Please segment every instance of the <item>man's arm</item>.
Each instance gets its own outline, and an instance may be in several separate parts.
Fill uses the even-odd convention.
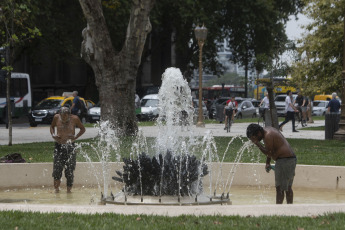
[[[271,158],[273,154],[273,146],[274,138],[270,133],[266,133],[265,140],[263,141],[265,142],[265,146],[262,145],[259,141],[255,141],[254,144],[257,145],[261,152],[267,156],[269,158]],[[265,141],[266,140],[268,140],[270,141]]]
[[[77,126],[80,130],[78,133],[73,139],[74,140],[78,139],[78,138],[84,134],[86,130],[84,126],[81,122],[79,118],[77,117],[78,118],[74,120],[76,120],[76,128]]]
[[[52,136],[55,136],[55,132],[56,122],[57,118],[56,120],[56,114],[53,118],[53,120],[50,127],[50,132]]]
[[[327,113],[330,113],[330,103],[332,102],[329,102],[327,106]]]
[[[50,132],[52,136],[52,137],[55,141],[60,142],[60,138],[57,133],[56,135],[55,132],[55,127],[56,127],[59,114],[56,114],[54,117],[50,127]]]
[[[292,109],[294,109],[295,112],[299,112],[298,111],[294,105],[290,102],[289,105],[290,105]]]

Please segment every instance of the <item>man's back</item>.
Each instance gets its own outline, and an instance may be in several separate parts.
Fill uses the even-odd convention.
[[[340,102],[338,100],[333,98],[330,102],[329,101],[328,107],[330,107],[330,112],[334,113],[338,113],[340,108]]]
[[[265,132],[265,135],[263,139],[266,148],[270,151],[272,155],[269,157],[271,157],[275,160],[278,158],[290,157],[290,156],[294,155],[294,153],[290,145],[282,134],[276,129],[272,127],[266,127],[264,128]]]

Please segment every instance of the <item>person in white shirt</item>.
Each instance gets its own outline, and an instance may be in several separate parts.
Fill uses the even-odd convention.
[[[265,117],[264,114],[265,116],[265,111],[269,109],[270,105],[269,107],[269,102],[268,93],[269,92],[265,91],[265,96],[262,100],[259,105],[259,109],[263,103],[264,105],[264,109],[261,114],[260,114],[264,121],[265,121]]]
[[[228,122],[226,121],[229,119],[233,120],[233,118],[235,111],[237,107],[236,108],[236,104],[233,97],[232,99],[228,100],[223,112],[225,117],[225,126],[224,130],[226,130]]]
[[[289,89],[287,92],[287,96],[285,100],[285,109],[286,115],[285,119],[279,126],[280,131],[282,131],[282,126],[283,126],[288,122],[291,120],[292,120],[292,128],[293,132],[298,132],[295,128],[295,112],[299,112],[298,111],[294,105],[293,106],[292,99],[292,93]]]

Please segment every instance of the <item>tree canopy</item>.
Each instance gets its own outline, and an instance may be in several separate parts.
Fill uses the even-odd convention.
[[[316,0],[305,0],[306,6],[303,12],[307,17],[314,20],[304,28],[309,32],[299,40],[298,45],[299,60],[294,65],[292,75],[294,82],[302,88],[307,95],[314,95],[317,93],[330,93],[334,91],[340,91],[341,83],[341,77],[343,58],[343,52],[344,42],[343,38],[344,32],[344,15],[345,1],[328,0],[320,1]]]

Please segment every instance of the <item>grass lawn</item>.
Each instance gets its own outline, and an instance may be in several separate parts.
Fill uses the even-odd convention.
[[[345,166],[345,142],[334,140],[323,140],[301,139],[288,139],[288,140],[298,157],[298,164],[317,165],[324,165]],[[52,142],[44,142],[42,143],[14,144],[13,146],[4,145],[0,146],[0,151],[3,156],[7,154],[16,152],[21,153],[23,158],[28,162],[53,162],[53,152],[54,146]],[[247,141],[247,138],[240,139],[236,138],[232,143],[226,154],[225,151],[232,137],[214,137],[218,152],[219,157],[221,158],[225,152],[225,162],[233,162],[238,151],[243,144],[243,141]],[[249,150],[244,152],[241,162],[246,162],[248,163],[255,162],[265,163],[265,156],[259,152],[258,148],[254,147]],[[116,161],[116,155],[120,153],[121,159],[129,156],[133,138],[123,138],[121,148],[118,152],[111,153],[111,161]],[[84,140],[76,142],[84,144],[83,150],[91,157],[92,161],[98,161],[95,153],[90,146],[90,144],[96,146],[96,140]],[[155,140],[155,138],[147,138],[148,145],[152,147]],[[85,158],[80,154],[78,154],[77,161],[84,162]]]
[[[28,230],[53,229],[84,229],[82,230],[106,229],[186,229],[190,230],[195,229],[241,229],[245,230],[250,229],[297,229],[301,230],[314,229],[343,229],[345,225],[345,213],[331,213],[326,215],[309,217],[297,217],[271,216],[253,217],[249,216],[245,217],[233,216],[189,216],[185,215],[176,217],[152,216],[142,215],[126,215],[128,216],[107,213],[103,214],[94,214],[56,213],[42,214],[40,213],[12,211],[3,211],[0,220],[1,229],[24,229]]]

